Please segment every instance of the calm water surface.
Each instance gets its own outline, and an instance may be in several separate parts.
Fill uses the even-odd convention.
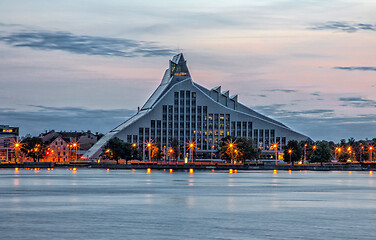
[[[192,174],[185,172],[175,172],[171,174],[167,172],[154,170],[148,175],[145,170],[130,171],[124,170],[79,169],[75,171],[61,169],[33,171],[20,169],[17,173],[12,169],[0,169],[0,239],[166,239],[376,239],[376,175],[371,175],[367,172],[289,172],[279,171],[276,175],[269,171],[241,172],[230,174],[226,172],[196,172]]]

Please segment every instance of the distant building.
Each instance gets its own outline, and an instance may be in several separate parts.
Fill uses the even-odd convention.
[[[204,157],[214,150],[218,149],[220,140],[227,136],[251,138],[264,153],[273,153],[271,147],[274,142],[278,142],[281,147],[285,146],[289,140],[308,140],[308,137],[293,130],[282,123],[265,116],[238,102],[238,95],[230,96],[229,91],[221,91],[220,85],[210,90],[192,81],[186,62],[182,54],[178,54],[172,58],[159,86],[139,111],[129,119],[112,130],[98,141],[93,147],[88,150],[84,157],[89,158],[99,158],[106,143],[112,138],[117,137],[129,143],[136,143],[139,147],[143,154],[143,159],[146,159],[145,142],[151,141],[160,143],[163,149],[170,149],[173,138],[178,140],[184,157],[188,151],[187,143],[192,141],[196,143],[195,153]]]
[[[15,156],[15,151],[13,147],[12,148],[12,143],[16,142],[19,136],[19,127],[11,127],[8,125],[0,125],[0,161],[3,162],[11,161]]]
[[[19,137],[19,127],[11,127],[8,125],[0,125],[0,138],[17,137]]]
[[[70,141],[69,139],[65,139],[60,136],[56,136],[58,137],[53,138],[51,142],[49,143],[47,147],[48,155],[48,161],[60,163],[62,163],[70,161],[70,152],[71,150],[69,146],[68,146]]]
[[[98,134],[94,134],[90,131],[84,132],[69,132],[63,131],[57,132],[52,130],[48,132],[43,133],[39,136],[47,146],[48,155],[46,161],[51,161],[55,162],[60,163],[71,161],[79,158],[91,147],[96,143],[99,136]],[[75,142],[77,143],[77,147],[71,146]]]

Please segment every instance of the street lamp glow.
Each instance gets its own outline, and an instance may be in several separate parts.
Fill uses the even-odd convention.
[[[233,161],[234,157],[233,155],[234,151],[235,146],[236,148],[235,142],[236,141],[234,141],[231,139],[227,141],[227,149],[231,150],[230,151],[231,159],[231,164],[233,164]]]
[[[187,143],[188,149],[189,147],[190,161],[193,162],[193,151],[196,147],[195,142],[193,141],[188,141]]]

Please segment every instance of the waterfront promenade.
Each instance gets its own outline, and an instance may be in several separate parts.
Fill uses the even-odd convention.
[[[266,164],[262,163],[244,164],[246,165],[238,164],[214,163],[160,163],[143,163],[121,164],[117,164],[114,162],[103,162],[99,163],[95,162],[79,162],[67,164],[59,164],[47,162],[41,162],[37,163],[31,162],[19,164],[10,163],[8,164],[0,164],[0,168],[78,168],[87,168],[110,169],[146,169],[167,170],[171,169],[181,171],[193,169],[194,170],[206,171],[219,170],[244,170],[248,171],[267,170],[287,170],[298,171],[302,170],[317,171],[376,171],[376,163],[359,163],[353,164],[341,163],[334,164],[330,163],[326,163],[321,166],[319,163],[315,164],[297,164],[293,165],[285,164]]]

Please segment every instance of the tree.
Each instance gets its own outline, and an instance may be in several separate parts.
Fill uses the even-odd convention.
[[[237,141],[237,139],[230,136],[226,136],[220,140],[219,149],[219,151],[221,159],[225,160],[228,162],[232,160],[233,160],[234,154],[234,150],[237,149],[236,143]],[[232,148],[231,146],[230,148],[229,143],[233,144]]]
[[[288,140],[287,146],[284,147],[284,161],[291,163],[293,166],[295,161],[298,161],[302,159],[303,149],[299,143],[295,140],[290,140],[289,142]]]
[[[226,137],[221,139],[220,143],[220,147],[219,151],[222,159],[229,161],[235,159],[244,163],[246,159],[258,159],[262,150],[258,149],[251,139],[243,138],[233,138],[229,136]],[[230,148],[229,144],[233,144],[232,148],[231,146]]]
[[[237,141],[237,145],[238,149],[240,152],[238,159],[244,162],[245,164],[245,160],[251,160],[258,159],[261,153],[261,151],[251,139],[243,138],[238,138]]]
[[[104,149],[102,153],[102,157],[107,159],[116,160],[117,164],[118,164],[119,159],[125,159],[127,164],[129,162],[127,161],[132,159],[132,152],[134,152],[134,149],[132,149],[132,145],[130,143],[126,143],[122,140],[116,137],[111,139],[110,139],[104,147]]]
[[[322,141],[317,143],[316,148],[312,153],[311,157],[311,161],[314,162],[320,162],[322,167],[323,163],[324,162],[328,162],[331,160],[332,156],[332,152],[327,141]]]
[[[172,156],[176,161],[177,161],[180,155],[180,147],[179,140],[177,138],[173,138],[171,142],[171,147],[173,151]]]
[[[39,161],[39,159],[44,157],[45,153],[45,146],[42,139],[38,137],[28,137],[22,140],[22,142],[23,142],[21,150],[27,157],[31,157],[34,161],[35,162]]]
[[[349,153],[345,151],[341,151],[341,153],[339,153],[337,157],[340,162],[347,162],[348,159],[350,159],[350,155]]]
[[[151,155],[151,159],[158,161],[162,159],[164,155],[163,156],[163,152],[160,147],[160,143],[158,141],[157,144],[156,142],[152,148]]]

